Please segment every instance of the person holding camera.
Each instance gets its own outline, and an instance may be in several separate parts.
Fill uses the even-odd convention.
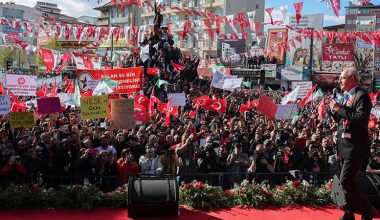
[[[117,166],[119,177],[119,181],[120,185],[122,185],[127,184],[130,176],[134,176],[137,175],[140,171],[139,165],[134,161],[132,160],[132,156],[130,150],[128,149],[123,149],[121,153],[121,158],[119,158],[117,162]]]
[[[271,153],[271,149],[273,145],[273,144],[270,140],[266,140],[265,139],[264,144],[258,144],[256,147],[255,153],[253,154],[251,164],[249,168],[248,169],[248,173],[254,173],[259,174],[257,177],[257,182],[260,182],[264,180],[268,180],[268,177],[264,174],[274,173],[275,171],[273,164],[274,161]]]
[[[233,173],[230,178],[230,184],[232,185],[235,183],[240,183],[242,175],[240,174],[245,173],[246,173],[247,169],[249,166],[249,159],[247,155],[242,152],[242,147],[240,143],[234,143],[234,149],[232,153],[228,156],[227,161],[227,167],[229,172]]]

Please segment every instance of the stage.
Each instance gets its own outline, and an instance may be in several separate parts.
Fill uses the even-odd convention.
[[[139,219],[183,219],[194,220],[192,219],[205,220],[237,219],[274,220],[337,220],[342,214],[342,212],[336,208],[332,206],[316,208],[308,207],[274,208],[275,207],[262,210],[239,208],[226,209],[210,211],[199,211],[183,206],[180,208],[180,216],[176,217],[144,218],[128,218],[128,213],[127,209],[95,209],[91,211],[75,210],[50,209],[44,210],[0,210],[0,219],[13,220],[52,220],[83,220],[87,219],[94,220],[116,220]],[[360,215],[356,215],[356,219],[360,219]],[[377,215],[376,219],[380,219],[380,215]]]

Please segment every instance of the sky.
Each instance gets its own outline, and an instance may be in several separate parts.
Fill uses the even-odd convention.
[[[302,1],[304,2],[303,7],[302,14],[318,14],[322,13],[325,14],[324,25],[325,26],[340,24],[344,23],[345,8],[348,4],[349,0],[341,0],[341,5],[340,16],[336,17],[332,10],[327,8],[325,2],[320,2],[321,0],[266,0],[266,8],[274,7],[273,15],[276,20],[282,18],[282,14],[278,7],[286,5],[288,6],[288,14],[295,15],[293,3]],[[91,9],[93,8],[109,2],[109,0],[101,0],[100,4],[97,3],[98,0],[39,0],[53,3],[57,3],[59,8],[62,10],[62,13],[75,17],[79,17],[83,15],[95,16],[95,17],[99,15],[99,12]],[[37,0],[14,0],[17,4],[21,4],[26,5],[32,7],[36,4]],[[380,3],[380,0],[372,0],[373,3],[378,4]],[[268,15],[265,19],[269,20]]]

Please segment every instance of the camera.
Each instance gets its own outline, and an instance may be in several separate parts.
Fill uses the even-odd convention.
[[[21,157],[19,156],[15,156],[15,160],[18,161],[22,160],[21,159]]]
[[[286,130],[282,129],[278,130],[276,132],[275,138],[275,142],[278,147],[282,147],[286,146],[288,141],[290,137],[290,136]]]

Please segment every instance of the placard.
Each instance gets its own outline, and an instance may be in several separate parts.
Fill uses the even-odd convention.
[[[172,97],[172,106],[186,106],[186,94],[184,93],[171,93],[167,96],[170,97]]]
[[[59,97],[49,97],[45,98],[37,99],[38,113],[41,114],[47,114],[61,112],[61,106]]]
[[[306,81],[304,82],[292,82],[292,90],[293,90],[299,85],[300,87],[298,92],[297,99],[303,99],[306,95],[310,88],[311,90],[312,86],[313,86],[311,81]]]
[[[7,89],[11,90],[12,93],[17,96],[36,96],[37,80],[37,76],[21,75],[10,74],[6,74],[6,83]]]
[[[81,117],[83,120],[92,119],[107,118],[108,116],[108,96],[104,95],[104,96],[81,97],[80,101],[81,105],[80,104],[81,113]]]
[[[278,105],[278,108],[275,117],[275,119],[280,120],[285,120],[292,119],[297,111],[297,105],[292,104],[288,104],[286,105]]]
[[[116,130],[125,129],[132,129],[135,127],[134,110],[134,100],[130,99],[113,99],[111,100],[112,120],[112,128]]]
[[[11,112],[10,115],[10,125],[12,129],[17,128],[22,128],[20,127],[27,128],[33,128],[35,125],[34,117],[33,112]]]
[[[6,95],[0,95],[0,115],[4,115],[10,112],[11,105],[10,100],[10,96]]]

